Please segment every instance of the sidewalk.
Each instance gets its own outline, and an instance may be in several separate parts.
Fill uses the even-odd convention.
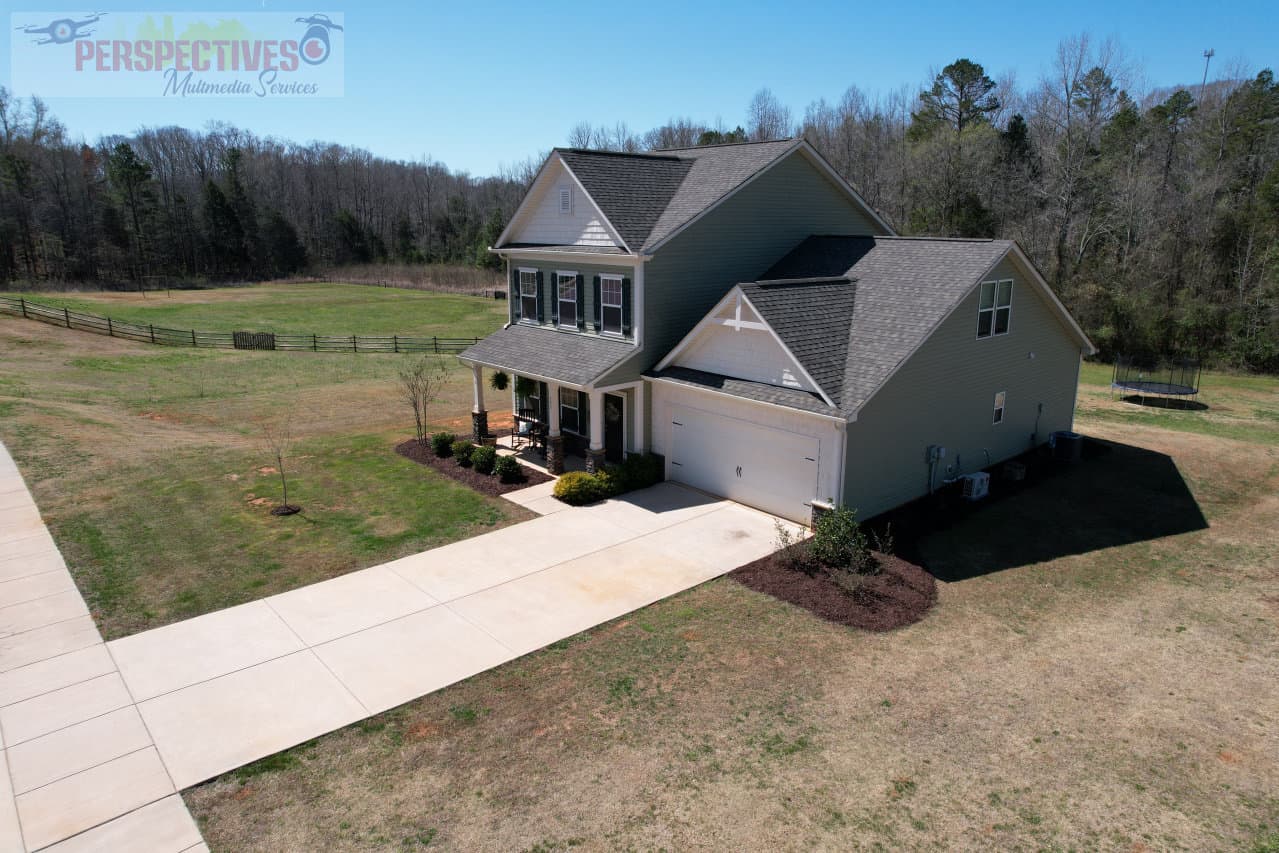
[[[0,850],[110,851],[143,850],[165,853],[207,850],[100,635],[8,451],[0,444],[0,762]]]

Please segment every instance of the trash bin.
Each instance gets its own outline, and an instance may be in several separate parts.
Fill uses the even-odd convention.
[[[1050,436],[1049,444],[1052,451],[1052,457],[1055,462],[1070,464],[1078,463],[1082,456],[1083,435],[1070,431],[1055,431]]]

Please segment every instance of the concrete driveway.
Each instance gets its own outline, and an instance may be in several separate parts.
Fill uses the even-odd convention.
[[[290,592],[107,643],[109,651],[178,790],[436,690],[708,580],[770,552],[775,534],[773,517],[672,484],[665,484],[590,507],[559,511],[561,504],[539,506],[554,511],[534,520]],[[536,491],[525,499],[531,505],[545,497]]]

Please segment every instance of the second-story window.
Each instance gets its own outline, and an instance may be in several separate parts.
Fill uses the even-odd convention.
[[[564,327],[576,328],[578,324],[578,307],[577,300],[578,278],[575,272],[557,272],[556,276],[558,295],[558,310],[559,324]]]
[[[536,322],[538,318],[537,299],[537,272],[533,270],[520,269],[519,273],[520,295],[520,317]]]
[[[1001,335],[1008,333],[1010,325],[1013,282],[1009,280],[983,282],[980,286],[979,301],[979,317],[977,337],[984,338]]]
[[[600,311],[601,327],[602,332],[621,334],[623,318],[623,285],[621,276],[602,276],[600,280],[601,312]]]

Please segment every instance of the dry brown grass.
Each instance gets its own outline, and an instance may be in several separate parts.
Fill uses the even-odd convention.
[[[891,634],[873,635],[838,627],[725,579],[714,582],[256,766],[195,788],[185,795],[215,850],[436,848],[464,850],[765,849],[993,849],[1216,850],[1249,848],[1279,823],[1279,770],[1273,738],[1279,719],[1279,441],[1254,442],[1121,422],[1124,404],[1113,403],[1112,417],[1080,421],[1086,433],[1169,454],[1210,524],[1209,528],[1067,555],[943,585],[938,605],[924,622]],[[1034,535],[1035,529],[982,529],[978,512],[968,540]]]

